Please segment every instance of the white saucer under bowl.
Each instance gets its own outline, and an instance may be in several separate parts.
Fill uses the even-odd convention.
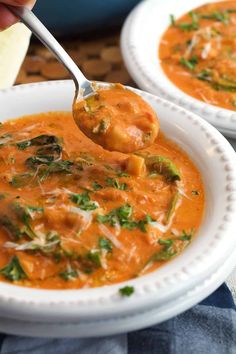
[[[171,103],[147,93],[135,90],[154,107],[159,117],[162,131],[170,138],[180,145],[192,158],[200,170],[203,178],[206,194],[206,208],[204,218],[196,237],[186,250],[175,259],[153,273],[119,284],[90,289],[74,290],[45,290],[26,288],[6,283],[0,281],[0,330],[10,333],[32,335],[49,336],[98,336],[129,331],[147,326],[167,319],[185,310],[203,299],[226,279],[236,262],[234,253],[236,248],[235,228],[236,224],[236,158],[234,150],[222,135],[214,128],[201,118]],[[49,111],[70,111],[74,89],[72,81],[58,81],[18,86],[5,91],[0,91],[0,120],[3,121],[24,115]],[[123,285],[132,285],[136,290],[130,298],[121,298],[117,290]]]
[[[172,14],[177,18],[191,10],[208,2],[215,2],[215,0],[193,0],[189,1],[161,0],[145,0],[135,7],[128,17],[122,29],[121,42],[121,47],[124,60],[130,74],[140,88],[177,104],[199,115],[212,124],[225,135],[231,137],[236,138],[236,112],[205,103],[190,96],[185,93],[172,83],[167,77],[161,67],[158,57],[158,50],[161,37],[170,23],[170,14]]]

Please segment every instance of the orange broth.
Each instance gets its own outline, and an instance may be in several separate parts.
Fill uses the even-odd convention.
[[[96,287],[115,283],[134,278],[158,268],[177,255],[189,244],[200,224],[204,208],[204,191],[201,177],[197,169],[186,153],[161,133],[152,146],[134,155],[107,151],[94,143],[79,131],[70,113],[53,112],[29,116],[7,122],[1,125],[0,130],[0,275],[1,281],[7,281],[24,286],[49,289],[74,289],[86,287]],[[136,170],[133,166],[138,162],[145,162],[144,168]],[[171,167],[174,173],[170,174]]]
[[[159,56],[163,70],[169,79],[179,88],[186,93],[195,98],[210,104],[232,110],[236,110],[236,39],[236,32],[235,28],[236,18],[236,1],[222,1],[204,5],[193,10],[179,19],[171,18],[172,23],[162,37],[159,49]]]

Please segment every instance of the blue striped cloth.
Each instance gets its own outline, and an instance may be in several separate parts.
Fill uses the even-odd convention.
[[[148,328],[126,334],[108,337],[99,338],[73,339],[53,339],[21,337],[6,335],[2,334],[0,338],[0,354],[109,354],[197,354],[236,354],[236,308],[231,293],[225,284],[224,284],[198,305],[178,316],[161,324]]]

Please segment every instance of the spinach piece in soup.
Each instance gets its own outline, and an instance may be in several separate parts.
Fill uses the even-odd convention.
[[[20,141],[22,142],[17,142],[16,145],[19,150],[24,150],[31,146],[39,146],[48,145],[57,144],[61,141],[55,136],[51,135],[40,135],[36,137],[28,140]]]
[[[145,160],[146,166],[150,173],[154,173],[155,172],[165,177],[167,181],[172,182],[178,181],[182,179],[181,178],[180,172],[175,164],[168,158],[161,156],[155,155],[152,155],[145,157]]]

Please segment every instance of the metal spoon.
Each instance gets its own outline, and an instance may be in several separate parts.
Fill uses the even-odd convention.
[[[81,104],[82,98],[95,94],[93,83],[88,80],[79,69],[72,59],[52,35],[34,14],[28,8],[22,7],[8,6],[9,10],[20,19],[57,58],[68,70],[72,77],[76,88],[73,107],[73,116],[76,123],[81,130],[86,135],[95,142],[109,150],[130,153],[148,146],[153,143],[159,131],[159,124],[155,113],[147,103],[143,101],[140,96],[122,88],[122,102],[126,105],[132,105],[133,113],[129,115],[129,123],[127,123],[127,114],[123,112],[122,107],[120,109],[120,101],[109,105],[107,100],[105,105],[100,105],[106,108],[105,116],[109,116],[112,111],[113,116],[108,126],[102,136],[98,138],[97,133],[98,125],[102,124],[102,120],[96,121],[95,116],[92,123],[96,125],[91,127],[91,119],[87,119],[86,115],[81,117],[80,111],[80,107],[77,103]],[[113,88],[113,84],[105,83],[101,86],[108,88]],[[119,120],[114,119],[114,109]],[[135,122],[139,122],[137,126]]]
[[[72,59],[68,54],[53,36],[41,22],[33,13],[32,11],[25,7],[19,7],[7,5],[8,9],[24,23],[41,42],[48,48],[67,69],[71,75],[75,84],[76,91],[75,92],[75,100],[77,99],[81,92],[83,92],[83,96],[86,96],[94,92],[92,87],[92,83],[88,80],[86,78]]]

